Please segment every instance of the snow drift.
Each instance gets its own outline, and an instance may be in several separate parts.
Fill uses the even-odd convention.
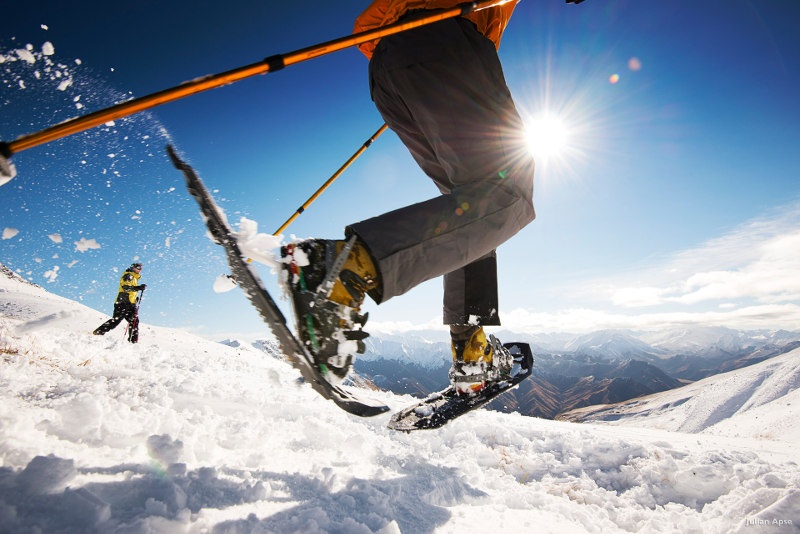
[[[89,334],[107,316],[4,274],[0,278],[0,532],[212,532],[216,533],[283,532],[409,533],[478,531],[539,532],[660,532],[709,533],[752,532],[752,525],[768,526],[775,532],[793,532],[800,524],[800,471],[795,443],[746,434],[742,424],[757,408],[735,414],[741,435],[657,431],[638,422],[635,427],[566,423],[479,410],[437,431],[398,435],[385,428],[389,415],[364,420],[348,415],[297,382],[297,374],[287,364],[245,344],[234,347],[204,340],[189,333],[142,324],[140,344],[125,343],[121,327],[101,338]],[[396,410],[413,399],[374,392]],[[779,399],[791,399],[789,392],[763,404],[776,411],[787,411]],[[697,397],[711,411],[715,397]]]

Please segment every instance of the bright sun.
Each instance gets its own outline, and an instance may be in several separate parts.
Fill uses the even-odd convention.
[[[569,136],[567,128],[562,120],[556,116],[548,115],[539,116],[531,118],[527,123],[527,136],[528,148],[533,155],[535,159],[546,161],[546,160],[562,155],[567,145]]]

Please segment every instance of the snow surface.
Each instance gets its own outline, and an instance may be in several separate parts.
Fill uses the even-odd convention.
[[[603,421],[675,431],[712,434],[737,437],[741,436],[777,440],[795,444],[800,443],[800,427],[796,423],[800,418],[800,347],[790,352],[738,370],[713,376],[680,388],[603,407],[587,407],[571,412],[583,414],[591,421]]]
[[[142,324],[140,344],[125,343],[122,325],[102,338],[89,334],[107,316],[0,272],[0,532],[98,532],[151,533],[340,532],[344,533],[507,532],[565,533],[664,532],[697,533],[798,532],[800,524],[800,468],[796,442],[761,436],[751,410],[726,414],[740,429],[739,436],[663,431],[641,424],[622,426],[566,423],[480,410],[462,417],[441,430],[404,434],[386,430],[387,415],[365,420],[347,414],[296,381],[299,374],[285,363],[243,343],[237,347],[224,346],[180,331]],[[778,400],[797,402],[796,389],[763,404],[775,412],[789,410]],[[396,410],[412,402],[412,398],[372,392]],[[705,396],[706,409],[714,410],[715,396]]]

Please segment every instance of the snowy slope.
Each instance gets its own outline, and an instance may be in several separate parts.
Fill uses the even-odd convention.
[[[97,532],[200,533],[290,532],[405,533],[487,531],[554,533],[678,532],[699,533],[753,532],[753,525],[769,525],[769,532],[797,532],[800,521],[800,468],[795,444],[745,435],[739,437],[671,432],[644,428],[555,422],[485,411],[469,414],[441,430],[409,434],[394,433],[384,428],[389,415],[367,420],[350,416],[296,382],[297,373],[284,363],[252,348],[224,346],[182,332],[143,324],[139,345],[123,342],[122,326],[101,338],[88,333],[106,318],[103,314],[0,275],[0,532]],[[411,399],[375,392],[396,409]]]
[[[788,353],[742,369],[713,376],[683,387],[609,406],[584,408],[565,414],[565,418],[589,421],[604,421],[666,430],[696,433],[701,432],[718,435],[754,437],[800,444],[800,427],[796,423],[800,418],[800,348]]]

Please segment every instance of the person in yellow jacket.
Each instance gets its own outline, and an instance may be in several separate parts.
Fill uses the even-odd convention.
[[[366,317],[358,313],[366,294],[380,304],[432,278],[444,276],[443,320],[450,328],[454,363],[449,375],[458,392],[468,395],[501,378],[511,363],[497,341],[483,332],[483,326],[499,325],[496,248],[534,219],[533,194],[534,162],[525,142],[524,127],[505,81],[497,50],[516,3],[512,1],[460,17],[448,19],[362,44],[359,48],[369,60],[369,84],[371,97],[387,125],[398,135],[422,170],[433,180],[442,195],[347,226],[344,240],[313,239],[290,244],[282,250],[301,339],[308,345],[320,369],[344,379],[352,364],[355,352],[362,352]],[[374,0],[356,20],[353,31],[361,32],[422,15],[425,11],[456,6],[460,0]],[[305,296],[323,282],[347,243],[352,246],[323,306]]]
[[[138,310],[137,303],[139,299],[138,292],[146,290],[146,284],[138,285],[143,265],[139,263],[133,263],[121,276],[116,300],[114,306],[112,318],[94,330],[93,335],[103,335],[118,326],[123,319],[128,322],[127,338],[130,343],[138,343]]]

